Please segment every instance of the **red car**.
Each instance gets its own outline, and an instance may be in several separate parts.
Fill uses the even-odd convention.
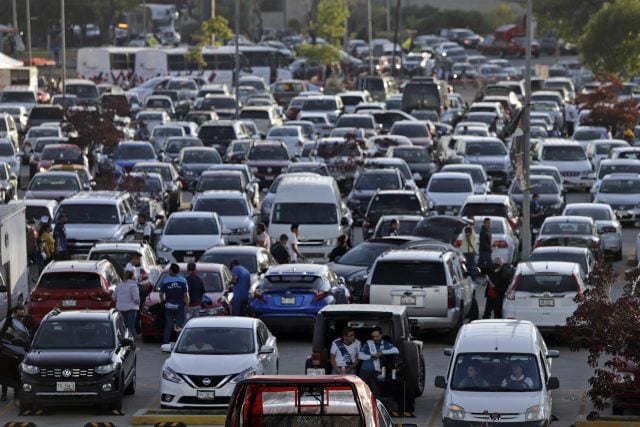
[[[37,171],[43,172],[47,170],[55,163],[80,164],[84,165],[88,167],[88,163],[80,147],[74,144],[52,144],[44,147],[37,166]]]
[[[28,311],[34,326],[38,326],[43,317],[53,309],[66,310],[77,310],[82,309],[105,310],[116,307],[112,297],[113,289],[122,281],[113,265],[108,260],[83,261],[55,261],[48,264],[44,269],[36,286],[31,293],[29,298]]]
[[[229,291],[231,284],[231,272],[225,265],[213,263],[196,263],[196,272],[202,277],[205,283],[205,295],[209,301],[200,308],[200,316],[215,315],[228,315],[230,312],[230,300]],[[160,301],[159,293],[162,282],[166,276],[168,271],[168,266],[157,280],[152,291],[146,298],[140,318],[140,326],[142,335],[144,340],[158,339],[162,337],[164,328],[163,324],[164,320],[162,305]],[[187,276],[187,263],[179,263],[181,275]]]

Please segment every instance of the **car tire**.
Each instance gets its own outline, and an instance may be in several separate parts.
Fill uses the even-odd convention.
[[[447,335],[447,342],[450,344],[454,344],[459,331],[460,330],[462,326],[464,321],[463,316],[463,311],[461,308],[461,314],[456,324],[453,328],[451,328]]]
[[[624,408],[618,407],[620,406],[612,405],[612,415],[623,415],[624,413]]]
[[[407,394],[411,394],[413,396],[420,386],[421,381],[419,377],[420,371],[420,362],[421,356],[419,352],[417,344],[411,341],[405,341],[402,346],[403,361],[406,367],[405,372],[405,379]],[[424,382],[423,378],[422,382]]]
[[[131,381],[127,387],[125,388],[124,393],[126,395],[134,395],[136,391],[136,384],[137,376],[135,364],[134,360],[134,365],[132,377]]]
[[[415,392],[415,397],[419,397],[423,395],[425,389],[426,377],[426,364],[423,355],[420,355],[419,361],[419,365],[418,378],[419,376],[418,386]]]

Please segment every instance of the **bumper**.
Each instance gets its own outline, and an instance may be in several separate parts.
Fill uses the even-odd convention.
[[[178,384],[162,379],[160,386],[160,397],[162,405],[178,408],[204,408],[227,407],[230,401],[231,395],[236,384],[228,382],[224,386],[217,388],[194,388],[188,383],[184,383]],[[198,398],[198,391],[211,392],[215,393],[214,399],[205,400]]]
[[[256,242],[254,238],[253,233],[247,233],[245,234],[225,234],[224,237],[227,244],[232,245],[248,245],[246,244],[252,245]]]
[[[583,177],[569,177],[563,176],[563,184],[565,188],[570,189],[578,189],[582,190],[591,189],[595,181],[593,178]]]
[[[447,317],[421,317],[409,316],[410,324],[417,325],[421,329],[450,329],[455,327],[458,323],[459,319],[462,314],[460,308],[448,309]]]
[[[316,314],[300,313],[301,314],[268,313],[253,313],[258,318],[264,322],[268,327],[276,329],[297,330],[301,330],[310,329],[314,327],[316,319]]]
[[[635,222],[640,220],[640,209],[633,208],[635,209],[621,210],[613,210],[621,223],[626,223]]]
[[[299,244],[299,251],[303,254],[305,258],[305,262],[309,262],[326,263],[328,259],[329,255],[333,249],[333,246],[313,245],[307,245]]]
[[[62,378],[45,380],[28,375],[22,375],[20,389],[18,392],[18,399],[21,403],[41,405],[92,405],[98,403],[109,402],[119,397],[122,392],[122,386],[117,379],[120,373],[107,375],[94,379],[72,379],[75,384],[75,392],[56,392],[56,383],[67,380]],[[107,384],[111,385],[111,391],[103,391],[103,387]],[[23,390],[26,385],[31,385],[31,391],[27,392]]]
[[[622,248],[622,240],[621,236],[616,233],[606,233],[601,235],[602,240],[604,249],[607,252],[619,252]]]
[[[49,312],[55,308],[62,310],[60,311],[71,310],[83,310],[87,309],[92,310],[108,310],[116,306],[113,301],[76,300],[76,305],[72,306],[64,306],[60,300],[50,300],[45,303],[33,302],[29,303],[28,310],[34,325],[39,325],[42,320]]]
[[[478,427],[486,425],[502,425],[510,427],[544,427],[548,425],[548,420],[532,421],[508,422],[499,421],[499,420],[492,421],[476,420],[478,421],[456,420],[452,420],[448,418],[443,418],[443,427]]]

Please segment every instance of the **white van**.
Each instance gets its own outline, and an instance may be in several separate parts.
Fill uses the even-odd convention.
[[[284,179],[280,184],[274,199],[270,217],[269,234],[274,241],[278,241],[280,235],[289,233],[292,224],[299,224],[300,230],[298,248],[308,261],[326,262],[329,254],[336,245],[337,239],[341,234],[349,234],[352,223],[351,212],[342,200],[335,178],[320,176],[295,176]]]
[[[560,356],[558,351],[548,349],[538,329],[530,321],[498,319],[477,320],[463,326],[458,335],[453,349],[445,349],[444,354],[451,357],[446,377],[437,375],[434,386],[446,390],[442,410],[442,419],[444,427],[466,425],[497,425],[501,424],[537,426],[549,426],[552,419],[552,403],[551,390],[559,389],[559,379],[551,375],[551,359]]]

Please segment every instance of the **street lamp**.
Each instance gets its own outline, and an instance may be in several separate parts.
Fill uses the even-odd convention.
[[[235,119],[238,120],[239,118],[239,93],[238,88],[240,68],[239,38],[240,16],[240,0],[235,0],[235,68],[234,77],[235,99]]]
[[[60,0],[61,10],[61,33],[62,55],[62,90],[63,100],[65,95],[66,89],[66,32],[65,9],[65,0]]]
[[[369,75],[373,75],[373,54],[372,39],[373,39],[372,32],[373,34],[372,25],[372,19],[371,0],[367,0],[368,12],[368,39],[369,61]]]
[[[27,43],[28,55],[29,65],[33,67],[32,58],[32,53],[31,30],[31,23],[30,4],[30,0],[26,0],[26,6],[27,28]]]

